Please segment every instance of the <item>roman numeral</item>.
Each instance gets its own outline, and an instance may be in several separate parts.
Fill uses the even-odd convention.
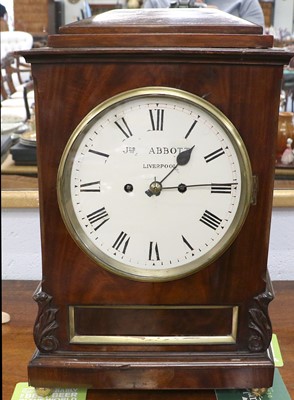
[[[150,117],[151,121],[151,126],[152,126],[151,130],[154,131],[161,131],[163,130],[164,114],[164,110],[162,109],[156,109],[154,110],[149,110]]]
[[[149,260],[152,261],[156,261],[160,260],[159,252],[157,243],[155,242],[150,242],[149,247]]]
[[[120,123],[117,121],[115,121],[116,126],[117,126],[124,135],[128,138],[133,135],[124,117],[122,119],[121,117]]]
[[[100,181],[95,181],[91,182],[80,184],[80,192],[100,192]]]
[[[121,251],[124,255],[125,253],[130,240],[130,238],[126,233],[122,231],[117,238],[112,247],[118,251]]]
[[[224,154],[225,154],[224,150],[221,148],[220,148],[215,151],[211,153],[204,157],[204,158],[207,163],[219,157]]]
[[[222,221],[221,219],[212,213],[207,210],[206,210],[200,219],[200,221],[212,229],[215,230],[218,228]]]
[[[198,121],[196,119],[192,124],[187,133],[185,136],[185,139],[187,139],[194,128]]]
[[[109,156],[108,154],[101,152],[95,150],[89,149],[89,152],[100,156],[108,158]]]
[[[182,239],[184,243],[189,249],[189,250],[193,251],[194,249],[184,236],[182,234]]]
[[[232,190],[232,184],[228,184],[224,183],[222,184],[212,184],[211,187],[211,193],[224,194],[231,194]]]
[[[91,224],[95,231],[97,230],[104,224],[109,220],[109,216],[104,207],[101,208],[87,215],[87,218],[90,224]]]

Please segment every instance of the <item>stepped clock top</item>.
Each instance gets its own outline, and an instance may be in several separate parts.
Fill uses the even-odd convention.
[[[227,13],[216,9],[186,9],[125,9],[113,10],[79,21],[67,25],[60,28],[60,33],[77,33],[81,31],[86,31],[87,33],[106,32],[116,33],[112,29],[123,29],[124,31],[133,32],[142,29],[145,31],[178,32],[210,33],[208,32],[223,33],[223,28],[228,33],[236,34],[237,33],[262,33],[263,29],[261,27]]]
[[[273,38],[269,35],[263,35],[263,28],[259,26],[219,10],[207,9],[163,9],[113,10],[79,21],[63,26],[59,30],[59,34],[49,36],[48,45],[52,48],[87,48],[116,47],[151,48],[166,47],[175,48],[186,47],[209,48],[272,48]]]

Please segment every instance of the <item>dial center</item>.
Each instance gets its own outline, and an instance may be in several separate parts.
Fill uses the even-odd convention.
[[[156,181],[154,181],[150,184],[149,189],[151,192],[153,194],[157,196],[161,193],[162,189],[162,184],[159,182],[155,180]]]

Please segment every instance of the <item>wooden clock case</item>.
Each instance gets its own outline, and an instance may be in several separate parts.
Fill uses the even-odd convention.
[[[50,36],[47,48],[25,52],[26,60],[31,62],[35,87],[36,105],[43,278],[34,298],[40,307],[33,332],[37,350],[28,366],[29,384],[38,387],[84,387],[100,389],[178,389],[268,387],[272,385],[274,367],[269,348],[272,333],[268,310],[273,293],[267,273],[267,262],[272,201],[278,109],[283,66],[289,62],[290,53],[272,48],[272,37],[263,35],[262,28],[219,11],[206,9],[167,9],[163,10],[117,10],[62,27],[59,35]],[[221,257],[204,269],[188,277],[168,282],[138,282],[115,275],[96,265],[77,246],[67,231],[60,215],[56,191],[58,166],[67,141],[77,125],[95,106],[114,95],[128,90],[147,86],[163,86],[181,89],[203,97],[222,111],[237,128],[246,146],[250,159],[255,182],[249,214],[238,237]],[[182,337],[192,338],[186,343]]]

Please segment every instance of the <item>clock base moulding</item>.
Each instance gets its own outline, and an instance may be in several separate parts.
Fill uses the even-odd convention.
[[[167,389],[178,390],[237,388],[267,387],[271,386],[273,375],[273,363],[270,354],[266,352],[258,354],[246,355],[227,354],[217,355],[201,353],[196,355],[192,353],[187,355],[171,353],[164,354],[152,353],[147,354],[137,353],[131,354],[119,353],[114,354],[108,353],[87,355],[83,354],[41,354],[38,350],[29,364],[30,385],[36,387],[75,387],[80,386],[95,389],[104,389],[163,390]]]
[[[28,366],[30,386],[39,387],[61,387],[80,386],[97,389],[126,389],[150,390],[181,389],[190,390],[197,389],[271,387],[274,369],[273,358],[269,346],[272,332],[270,320],[268,314],[268,304],[273,298],[273,290],[268,276],[266,291],[253,298],[248,307],[248,351],[221,352],[205,351],[198,352],[170,351],[163,352],[151,351],[139,351],[127,352],[122,351],[86,352],[82,350],[80,352],[59,350],[59,344],[57,336],[59,326],[56,320],[56,316],[59,310],[52,305],[53,297],[42,291],[40,284],[34,295],[34,300],[39,304],[39,310],[34,329],[34,338],[38,349]]]

